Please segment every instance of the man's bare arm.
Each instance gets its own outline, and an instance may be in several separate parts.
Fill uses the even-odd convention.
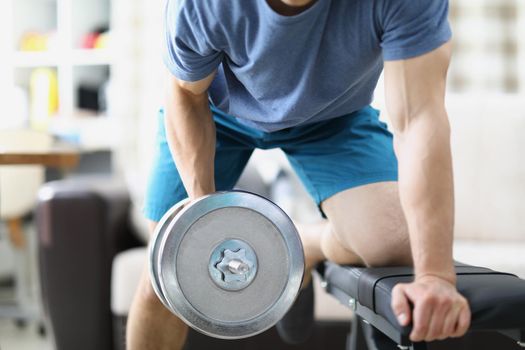
[[[388,112],[393,124],[395,148],[399,163],[399,182],[401,199],[408,223],[415,267],[417,276],[433,274],[455,283],[455,277],[452,258],[452,244],[454,212],[452,166],[450,144],[450,130],[444,102],[446,75],[450,57],[450,44],[445,45],[426,55],[407,60],[385,62],[385,83]]]
[[[215,191],[214,170],[215,144],[216,140],[215,127],[208,101],[208,89],[216,73],[214,73],[204,79],[196,82],[187,82],[179,80],[170,74],[167,86],[165,108],[166,115],[165,120],[166,133],[170,149],[180,175],[190,198],[195,199],[201,196]]]
[[[444,102],[447,72],[450,59],[451,45],[448,43],[435,50],[422,56],[405,60],[385,62],[385,79],[387,108],[393,124],[394,134],[394,144],[399,163],[399,179],[400,197],[408,225],[416,276],[414,284],[401,285],[394,292],[392,304],[395,312],[399,314],[403,325],[412,321],[414,329],[411,335],[413,341],[440,339],[451,336],[461,336],[469,326],[470,313],[465,299],[457,293],[455,286],[456,278],[453,263],[452,249],[454,217],[454,201],[453,176],[450,143],[450,128]],[[411,316],[408,301],[415,305]]]

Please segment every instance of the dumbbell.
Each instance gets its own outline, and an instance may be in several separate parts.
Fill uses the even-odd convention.
[[[164,306],[191,327],[200,332],[213,337],[225,339],[236,339],[248,337],[261,333],[276,324],[285,314],[292,305],[300,289],[304,272],[304,256],[301,241],[293,222],[277,205],[258,195],[241,191],[231,191],[212,194],[191,202],[186,199],[173,206],[159,222],[149,246],[150,272],[153,288]]]

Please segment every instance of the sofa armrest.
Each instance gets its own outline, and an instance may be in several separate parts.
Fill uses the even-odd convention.
[[[128,193],[124,187],[106,178],[90,178],[58,181],[47,184],[40,190],[36,214],[39,246],[39,259],[40,275],[44,306],[54,334],[57,349],[112,349],[112,321],[110,307],[111,260],[120,251],[140,244],[132,233],[128,218],[130,203]]]

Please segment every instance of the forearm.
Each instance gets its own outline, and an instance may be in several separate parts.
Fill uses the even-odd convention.
[[[399,180],[400,196],[408,227],[416,278],[413,283],[399,284],[394,288],[391,305],[401,325],[406,326],[412,323],[411,341],[416,342],[462,336],[469,328],[470,312],[466,299],[457,292],[452,250],[454,218],[454,199],[453,176],[450,143],[450,127],[445,107],[446,76],[451,52],[451,42],[423,55],[403,60],[385,62],[385,80],[387,108],[392,119],[395,146],[399,165]]]
[[[215,126],[208,102],[207,93],[196,94],[177,88],[170,88],[167,95],[165,108],[166,112],[165,124],[169,146],[188,195],[192,200],[215,191],[214,172],[215,140],[216,142]]]
[[[455,283],[455,276],[453,264],[452,249],[454,217],[454,201],[453,178],[450,144],[450,130],[445,109],[441,107],[422,112],[419,116],[412,118],[410,123],[402,132],[396,133],[395,141],[396,151],[399,162],[399,183],[401,200],[408,224],[413,257],[416,274],[416,278],[426,275],[436,275]]]

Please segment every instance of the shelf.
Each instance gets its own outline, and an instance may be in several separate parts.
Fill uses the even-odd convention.
[[[45,67],[53,66],[57,66],[59,62],[59,54],[56,52],[47,51],[39,52],[23,52],[19,51],[14,53],[12,58],[13,66],[17,68]]]
[[[90,113],[75,112],[79,114],[72,116],[56,116],[52,118],[48,129],[51,134],[63,140],[79,146],[84,150],[95,151],[112,149],[115,145],[115,136],[116,134],[115,123],[113,119],[104,115],[96,116]]]
[[[16,68],[57,66],[65,63],[75,66],[87,66],[108,65],[112,65],[112,55],[109,49],[98,49],[94,50],[80,49],[75,49],[64,52],[60,51],[28,52],[23,52],[19,51],[14,53],[12,58],[13,64]]]
[[[81,66],[84,65],[112,65],[112,52],[108,49],[76,49],[72,51],[72,59],[73,65]]]

